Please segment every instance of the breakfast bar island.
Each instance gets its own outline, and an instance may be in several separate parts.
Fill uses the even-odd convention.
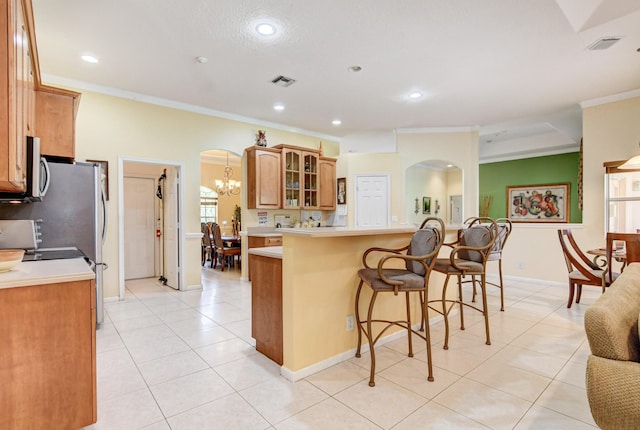
[[[252,334],[256,341],[256,348],[282,366],[281,374],[289,379],[295,381],[354,356],[357,339],[357,324],[348,327],[347,319],[354,316],[355,297],[359,279],[357,272],[362,266],[362,257],[365,250],[372,247],[399,248],[408,244],[417,227],[413,226],[387,228],[360,228],[338,227],[306,228],[282,228],[277,230],[282,234],[282,247],[254,248],[249,250],[252,279]],[[405,312],[404,298],[390,296],[377,299],[376,310],[391,318],[395,315],[401,320]],[[434,294],[440,295],[442,282],[434,272],[431,278],[434,288]],[[419,305],[416,297],[413,314],[419,316]],[[364,290],[363,295],[371,293]]]

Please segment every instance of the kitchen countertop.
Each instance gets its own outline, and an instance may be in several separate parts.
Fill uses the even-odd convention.
[[[21,262],[9,271],[0,273],[0,289],[66,282],[94,279],[95,275],[93,271],[83,258],[76,258],[72,259],[35,261],[27,262]]]
[[[403,226],[401,227],[378,228],[346,227],[324,227],[302,228],[281,228],[277,230],[284,235],[312,238],[331,237],[364,236],[393,234],[412,233],[417,230],[418,226]]]
[[[270,247],[262,247],[252,248],[248,250],[249,254],[258,255],[266,257],[273,258],[282,259],[283,247],[281,246],[272,246]]]

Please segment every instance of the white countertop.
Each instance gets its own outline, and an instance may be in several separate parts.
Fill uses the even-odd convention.
[[[278,231],[280,230],[279,228],[277,232],[256,233],[252,233],[248,234],[248,236],[253,237],[281,237],[282,235],[283,234]]]
[[[273,246],[271,247],[262,247],[252,248],[248,250],[249,254],[258,255],[266,257],[273,258],[282,259],[283,247],[281,246]]]
[[[0,289],[38,285],[53,283],[58,283],[94,279],[94,273],[83,258],[73,258],[75,259],[53,260],[21,262],[9,271],[0,273]]]
[[[324,227],[302,228],[281,228],[277,230],[284,235],[313,238],[330,237],[366,236],[373,235],[399,234],[406,233],[413,233],[417,230],[418,226],[403,226],[401,227],[375,228],[336,227]]]

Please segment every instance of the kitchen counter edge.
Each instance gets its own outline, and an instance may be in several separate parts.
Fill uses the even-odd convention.
[[[302,228],[279,228],[277,231],[281,233],[283,236],[287,235],[292,236],[313,238],[334,237],[362,236],[377,235],[394,234],[413,233],[417,230],[418,226],[406,226],[402,227],[380,228],[365,228],[343,227],[324,227]]]
[[[249,254],[262,256],[272,258],[282,259],[283,247],[281,246],[272,246],[268,247],[260,247],[252,248],[248,250]]]
[[[21,262],[9,271],[0,273],[0,289],[30,286],[37,285],[68,282],[95,279],[95,275],[83,257],[73,259]]]

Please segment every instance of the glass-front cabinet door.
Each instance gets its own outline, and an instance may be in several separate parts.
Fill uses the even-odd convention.
[[[301,152],[296,150],[283,149],[283,157],[284,185],[283,193],[284,199],[283,204],[283,208],[298,208],[302,205],[301,192],[301,185],[302,181],[301,174],[302,165],[301,160]]]
[[[318,208],[318,187],[319,183],[318,176],[318,154],[303,152],[304,164],[304,187],[303,191],[304,195],[304,208]]]

